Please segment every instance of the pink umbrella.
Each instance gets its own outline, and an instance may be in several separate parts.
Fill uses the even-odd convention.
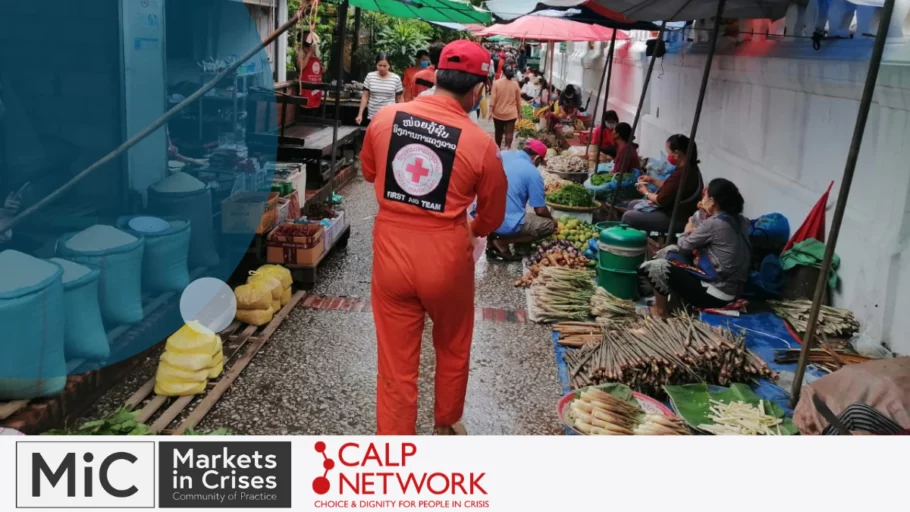
[[[613,29],[552,17],[531,15],[522,17],[508,24],[495,24],[473,35],[480,37],[485,37],[497,35],[522,40],[551,41],[603,41],[612,39]],[[624,32],[618,30],[617,39],[629,39],[628,35]]]

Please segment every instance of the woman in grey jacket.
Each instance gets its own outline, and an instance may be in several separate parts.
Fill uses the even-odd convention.
[[[749,275],[751,248],[749,240],[749,221],[741,215],[745,201],[734,183],[722,178],[718,178],[710,182],[699,205],[699,211],[689,219],[685,232],[674,245],[668,246],[659,252],[655,259],[644,263],[639,270],[639,274],[654,290],[655,302],[651,312],[656,316],[665,317],[669,314],[668,297],[672,297],[687,305],[697,308],[722,308],[735,300],[742,292]]]

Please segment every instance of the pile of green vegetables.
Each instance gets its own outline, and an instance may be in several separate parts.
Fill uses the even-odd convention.
[[[517,136],[525,138],[533,138],[537,137],[539,132],[536,126],[530,127],[525,126],[518,129],[517,132]]]
[[[591,177],[591,184],[595,186],[601,186],[611,182],[615,181],[617,175],[612,173],[601,173],[595,174]],[[635,174],[627,173],[622,175],[620,183],[622,183],[633,178]]]
[[[523,118],[528,119],[532,119],[534,116],[534,109],[531,105],[527,104],[522,104],[521,109],[521,114]]]
[[[149,435],[149,426],[135,420],[141,411],[127,408],[121,408],[97,420],[87,422],[73,429],[53,429],[48,431],[43,435],[105,436],[122,435],[138,436]],[[231,433],[229,429],[223,427],[206,434],[188,429],[184,435],[230,435]]]
[[[595,207],[597,205],[590,193],[583,185],[573,183],[565,185],[557,191],[547,195],[546,200],[550,203],[558,205],[574,207]]]

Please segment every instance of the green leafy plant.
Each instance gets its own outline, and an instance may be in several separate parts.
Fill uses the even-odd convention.
[[[415,56],[418,50],[425,49],[428,45],[428,40],[423,28],[420,23],[407,20],[397,20],[383,28],[376,43],[377,50],[388,54],[392,70],[397,73],[402,73],[414,63]]]

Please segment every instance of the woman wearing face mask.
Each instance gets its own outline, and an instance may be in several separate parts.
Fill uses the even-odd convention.
[[[592,135],[592,140],[591,144],[598,144],[602,153],[614,158],[616,157],[616,143],[613,136],[614,131],[619,122],[618,114],[612,110],[608,110],[604,115],[604,119],[606,130],[603,129],[601,123],[596,126]]]
[[[666,180],[660,180],[646,175],[639,178],[638,191],[643,194],[643,199],[630,202],[622,218],[623,223],[646,232],[656,232],[664,234],[670,231],[670,218],[679,187],[683,187],[683,193],[677,214],[677,225],[673,228],[678,232],[683,229],[685,220],[696,212],[698,200],[702,192],[702,178],[698,165],[699,161],[696,145],[685,135],[677,134],[668,138],[666,148],[670,163],[678,167]],[[688,153],[691,153],[691,167],[685,172],[685,162]],[[657,192],[651,192],[649,185],[657,187]],[[685,173],[685,183],[682,182]]]
[[[741,215],[745,201],[734,183],[722,178],[718,178],[710,182],[699,205],[705,218],[700,221],[694,217],[690,219],[676,245],[669,246],[662,250],[655,259],[644,263],[639,270],[639,275],[652,286],[656,299],[651,313],[662,318],[669,315],[668,298],[672,297],[687,305],[697,308],[721,308],[733,302],[742,292],[749,275],[751,248],[748,235],[749,221]]]
[[[494,122],[496,146],[510,150],[513,140],[515,123],[521,116],[521,104],[520,89],[517,83],[513,80],[514,74],[514,67],[505,67],[503,77],[495,81],[491,93],[491,116]],[[503,147],[503,138],[505,143]]]
[[[395,74],[390,71],[390,65],[388,57],[384,52],[377,56],[376,63],[376,71],[369,73],[365,79],[363,95],[355,122],[359,125],[364,124],[363,114],[366,109],[368,114],[366,125],[381,108],[402,101],[404,89],[401,79]]]
[[[418,72],[430,66],[430,56],[428,50],[419,50],[416,54],[416,58],[415,65],[406,69],[403,78],[404,90],[403,101],[410,101],[415,98],[416,98],[419,93],[415,91],[415,79]]]

